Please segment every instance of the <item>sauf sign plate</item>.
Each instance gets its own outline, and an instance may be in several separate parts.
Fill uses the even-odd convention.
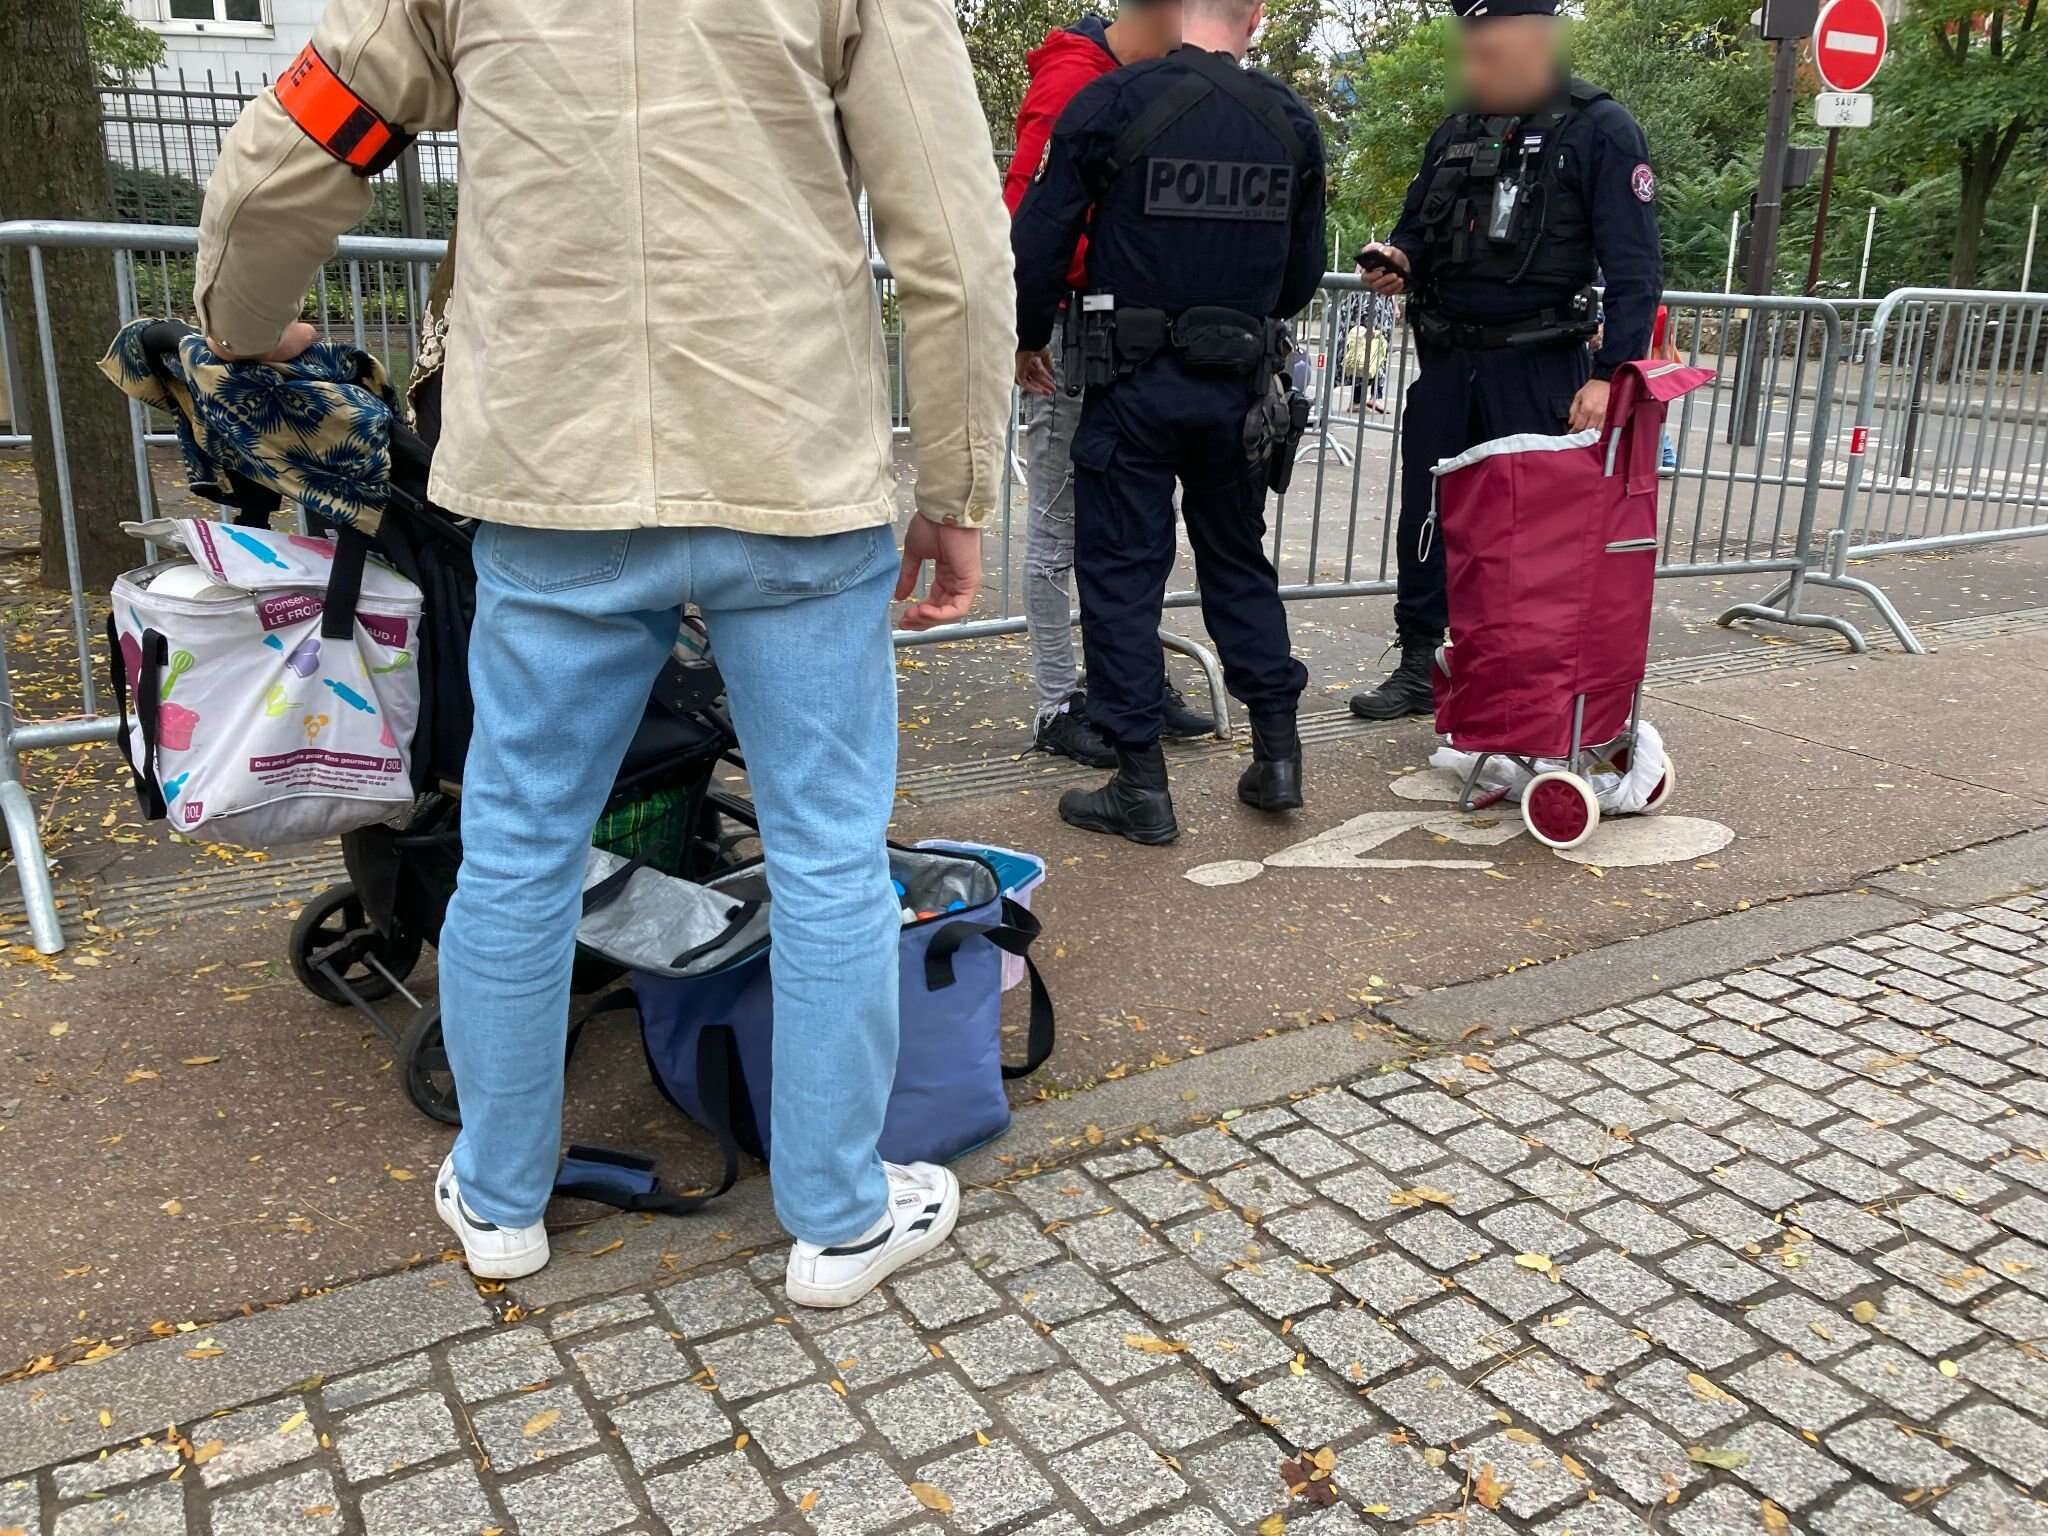
[[[1830,129],[1867,127],[1872,123],[1873,99],[1868,93],[1821,92],[1814,99],[1814,119],[1819,127]]]

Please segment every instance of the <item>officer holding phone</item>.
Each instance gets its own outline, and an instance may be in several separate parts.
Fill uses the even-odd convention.
[[[1397,534],[1399,666],[1378,688],[1350,700],[1354,715],[1377,721],[1433,712],[1430,661],[1449,628],[1441,541],[1436,531],[1432,466],[1486,440],[1520,433],[1561,434],[1604,425],[1609,378],[1619,366],[1647,355],[1662,281],[1655,180],[1644,135],[1632,116],[1604,91],[1564,74],[1556,0],[1451,0],[1462,20],[1460,59],[1465,102],[1433,135],[1390,240],[1365,247],[1358,257],[1366,287],[1382,295],[1406,294],[1422,372],[1408,394],[1402,433],[1402,500]],[[1604,333],[1595,282],[1605,283]]]

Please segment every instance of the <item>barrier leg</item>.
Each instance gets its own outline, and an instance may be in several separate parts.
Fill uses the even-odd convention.
[[[1855,593],[1868,600],[1908,654],[1926,656],[1930,652],[1918,639],[1912,628],[1881,588],[1869,581],[1860,578],[1829,573],[1808,573],[1807,581]],[[1793,622],[1815,622],[1811,616],[1805,616]]]
[[[34,809],[23,784],[13,776],[10,762],[6,777],[0,779],[0,808],[15,861],[26,914],[34,947],[41,954],[57,954],[65,947],[45,854]]]
[[[1233,730],[1229,709],[1229,697],[1225,687],[1220,660],[1213,650],[1197,642],[1161,628],[1159,638],[1163,647],[1194,659],[1203,668],[1209,689],[1213,716],[1216,722],[1215,735],[1219,740],[1232,740]]]

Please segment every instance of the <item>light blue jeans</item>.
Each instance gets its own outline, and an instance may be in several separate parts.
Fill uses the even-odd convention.
[[[539,1221],[558,1167],[570,974],[587,846],[659,670],[677,638],[682,604],[696,602],[708,625],[758,810],[771,894],[776,1022],[772,1176],[778,1217],[795,1238],[831,1245],[862,1235],[886,1210],[887,1185],[876,1149],[897,1058],[899,914],[890,888],[885,838],[894,798],[898,724],[888,605],[897,568],[888,527],[803,539],[707,529],[551,530],[484,524],[475,542],[479,597],[469,663],[476,715],[462,804],[463,864],[439,949],[444,1028],[464,1119],[453,1157],[465,1200],[476,1216],[506,1226]]]

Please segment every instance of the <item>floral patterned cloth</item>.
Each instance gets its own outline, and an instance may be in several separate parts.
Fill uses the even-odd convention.
[[[193,487],[203,493],[223,484],[230,469],[331,521],[375,535],[388,496],[390,428],[396,402],[381,364],[361,350],[337,343],[317,342],[290,363],[230,362],[215,354],[199,334],[186,335],[168,366],[168,382],[151,369],[141,338],[148,321],[135,321],[119,331],[99,367],[125,394],[171,413]]]

